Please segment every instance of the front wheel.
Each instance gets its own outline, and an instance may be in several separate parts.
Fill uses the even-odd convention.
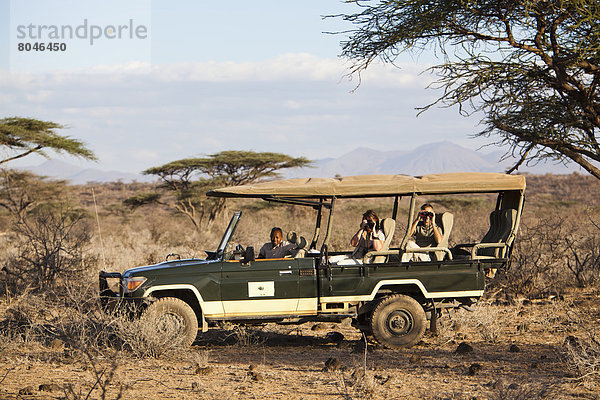
[[[182,340],[183,344],[190,346],[194,341],[198,332],[198,323],[196,315],[193,309],[185,302],[177,298],[167,297],[162,298],[149,305],[141,317],[155,329],[157,334],[171,336],[175,340]]]
[[[411,347],[419,341],[425,332],[426,326],[426,316],[423,308],[414,298],[404,295],[395,295],[383,298],[372,312],[370,323],[371,330],[376,340],[381,344],[390,348],[403,348]]]

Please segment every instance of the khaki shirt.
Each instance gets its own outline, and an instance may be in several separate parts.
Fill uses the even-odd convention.
[[[435,239],[433,224],[427,226],[418,224],[413,235],[411,237],[419,247],[428,247],[432,246],[434,247],[438,245]]]

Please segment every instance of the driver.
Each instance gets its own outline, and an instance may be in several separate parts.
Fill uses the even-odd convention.
[[[271,231],[270,236],[270,242],[265,243],[260,250],[259,254],[257,258],[260,259],[283,258],[288,255],[293,255],[293,250],[297,249],[297,245],[283,240],[283,234],[282,229],[278,227],[274,227]]]

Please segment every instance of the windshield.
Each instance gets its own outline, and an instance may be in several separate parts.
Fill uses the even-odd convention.
[[[217,249],[216,254],[223,254],[228,243],[235,230],[238,223],[241,217],[242,213],[241,211],[236,211],[232,217],[228,226],[219,245]]]

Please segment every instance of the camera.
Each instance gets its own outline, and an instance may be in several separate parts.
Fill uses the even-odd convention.
[[[368,221],[365,223],[365,227],[369,228],[371,230],[374,228],[375,224],[376,223],[372,221]]]
[[[419,212],[419,217],[423,219],[433,217],[434,214],[432,212],[426,211],[423,211]]]

